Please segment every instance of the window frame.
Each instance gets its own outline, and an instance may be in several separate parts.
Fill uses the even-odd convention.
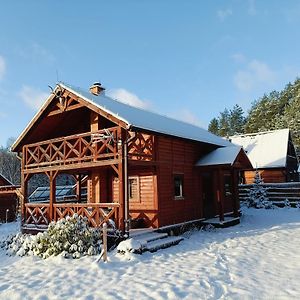
[[[128,176],[128,201],[131,203],[139,203],[141,202],[140,195],[140,183],[139,176]],[[132,192],[131,194],[132,190],[131,182],[132,180],[136,180],[136,195],[135,195],[132,197],[131,198]]]
[[[174,200],[184,200],[184,174],[180,173],[176,173],[174,174],[173,175],[173,190]],[[180,191],[180,195],[176,195],[176,179],[180,179],[180,187],[179,185]]]

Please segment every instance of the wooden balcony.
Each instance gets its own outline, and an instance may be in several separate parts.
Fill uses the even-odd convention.
[[[79,169],[104,165],[115,164],[119,162],[118,142],[118,127],[112,127],[112,128],[81,134],[63,137],[26,145],[23,148],[23,155],[22,166],[24,173],[33,173],[39,171],[62,170]]]
[[[28,229],[46,229],[51,221],[57,221],[68,216],[73,216],[75,213],[82,216],[87,218],[89,225],[93,227],[99,227],[104,223],[111,219],[118,223],[119,211],[120,204],[116,203],[57,203],[53,204],[53,208],[49,203],[25,203],[25,213],[23,222],[22,227]]]

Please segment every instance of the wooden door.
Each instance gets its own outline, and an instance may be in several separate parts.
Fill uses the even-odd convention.
[[[216,214],[214,196],[214,192],[213,185],[214,181],[213,180],[213,174],[212,172],[202,173],[202,188],[203,208],[203,216],[206,218],[210,218],[215,216]]]
[[[224,195],[223,194],[224,204],[224,212],[231,212],[234,210],[233,199],[233,180],[232,176],[229,172],[225,172],[223,176],[223,181],[224,185],[223,189]]]

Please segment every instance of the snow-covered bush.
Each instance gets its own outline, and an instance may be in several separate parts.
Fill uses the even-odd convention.
[[[55,222],[50,222],[48,229],[44,232],[36,235],[20,234],[20,233],[7,239],[4,246],[7,250],[8,254],[13,255],[13,254],[21,256],[28,255],[36,255],[45,258],[61,254],[65,257],[79,258],[85,255],[95,255],[100,253],[100,230],[89,227],[86,219],[75,214],[71,217],[67,217]]]
[[[128,239],[119,243],[118,247],[117,245],[117,249],[118,253],[120,253],[124,254],[129,252],[130,253],[142,253],[144,246],[145,248],[146,242],[144,243],[141,241],[140,241],[133,239]]]
[[[300,200],[298,203],[297,201],[296,208],[300,209]]]
[[[246,201],[247,206],[250,207],[259,208],[263,208],[268,209],[273,208],[273,204],[269,200],[267,196],[267,188],[262,185],[263,184],[263,180],[262,180],[258,171],[256,171],[253,185],[249,190],[248,195]]]
[[[202,231],[206,231],[211,232],[212,231],[216,231],[215,225],[214,227],[212,224],[208,224],[201,227],[201,229]]]
[[[290,208],[291,206],[291,204],[289,200],[287,199],[285,199],[284,202],[284,207]]]

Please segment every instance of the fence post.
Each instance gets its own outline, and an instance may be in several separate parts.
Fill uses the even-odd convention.
[[[6,209],[6,223],[8,223],[8,217],[9,209]]]
[[[107,262],[107,223],[104,223],[103,226],[103,252],[104,250],[103,255],[103,261],[106,262]]]

